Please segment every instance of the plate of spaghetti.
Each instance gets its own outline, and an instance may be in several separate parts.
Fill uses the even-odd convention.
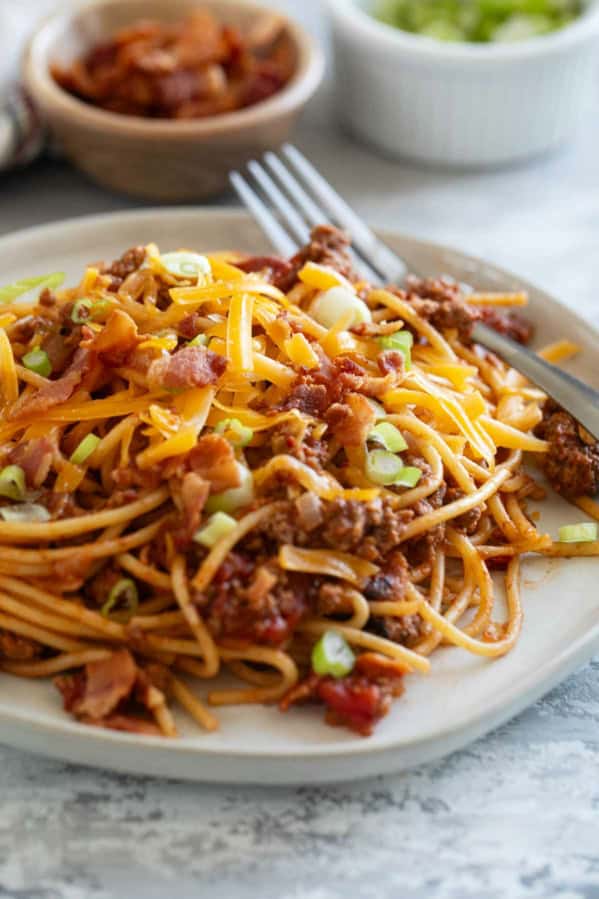
[[[289,260],[271,256],[245,214],[207,209],[146,211],[96,217],[33,229],[1,240],[0,345],[0,737],[4,742],[74,761],[125,770],[202,780],[279,783],[332,780],[397,770],[454,750],[514,714],[555,684],[599,647],[596,577],[599,446],[573,419],[505,363],[470,340],[472,323],[481,319],[590,381],[599,336],[547,294],[496,268],[448,249],[396,235],[385,236],[414,272],[403,287],[368,285],[353,271],[347,237],[331,227],[314,228],[310,243]]]

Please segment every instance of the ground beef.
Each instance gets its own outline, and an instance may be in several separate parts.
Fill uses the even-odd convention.
[[[451,526],[457,530],[463,532],[468,535],[474,534],[479,526],[483,511],[482,506],[476,506],[467,512],[450,521]],[[456,487],[451,487],[446,490],[445,502],[449,504],[461,499],[464,495],[463,491]]]
[[[282,454],[291,455],[308,465],[317,469],[322,467],[327,457],[327,447],[326,443],[317,439],[308,431],[300,438],[297,433],[297,428],[291,423],[285,422],[272,428],[270,446],[267,456]]]
[[[265,256],[252,256],[241,262],[236,263],[237,267],[248,273],[260,273],[260,275],[271,283],[280,288],[285,285],[292,276],[295,278],[294,269],[292,263],[277,257]]]
[[[389,601],[396,602],[405,600],[407,587],[409,582],[409,570],[407,562],[402,552],[396,550],[391,555],[382,569],[366,583],[363,593],[365,598],[371,601]]]
[[[144,263],[146,256],[146,251],[144,246],[137,246],[129,249],[119,258],[109,265],[105,265],[100,268],[102,274],[111,275],[111,281],[109,290],[116,292],[127,277],[138,269]]]
[[[527,345],[533,337],[534,329],[532,323],[519,313],[515,312],[501,312],[492,307],[482,308],[478,309],[478,316],[479,320],[499,333],[507,336],[521,344]]]
[[[328,266],[351,281],[358,280],[353,268],[353,264],[349,252],[351,240],[345,233],[330,225],[321,225],[312,229],[309,243],[298,252],[290,261],[290,270],[283,276],[277,279],[277,286],[286,292],[296,283],[298,271],[309,261]]]
[[[400,542],[405,525],[412,519],[414,513],[410,510],[395,510],[389,500],[378,498],[367,503],[342,499],[323,501],[321,506],[322,522],[318,527],[305,529],[293,502],[277,508],[269,520],[262,524],[261,533],[275,547],[286,543],[314,548],[325,548],[354,554],[371,561],[377,562],[386,557]]]
[[[422,638],[425,624],[419,614],[411,615],[374,617],[369,620],[367,629],[372,633],[402,645],[412,646]]]
[[[423,279],[409,276],[406,283],[406,291],[396,291],[411,303],[417,313],[439,330],[457,329],[461,340],[469,340],[473,324],[477,321],[481,321],[498,332],[506,335],[523,344],[527,344],[533,336],[533,325],[517,312],[502,312],[493,307],[480,308],[468,305],[461,293],[461,288],[457,283],[443,278],[431,278]]]
[[[476,319],[476,311],[467,305],[461,296],[461,290],[457,283],[442,278],[436,279],[431,278],[423,279],[409,276],[406,283],[406,298],[420,316],[428,321],[438,330],[457,329],[461,339],[468,339],[473,323]]]
[[[549,450],[543,457],[542,463],[545,474],[555,490],[566,497],[573,498],[585,495],[594,495],[599,489],[599,443],[578,424],[575,419],[550,400],[545,406],[543,419],[536,429],[536,435],[550,442]]]
[[[370,601],[395,602],[403,601],[406,597],[406,591],[409,580],[409,568],[405,557],[402,552],[398,551],[393,552],[379,573],[371,578],[366,585],[363,592],[366,599]],[[418,615],[405,615],[403,616],[374,616],[369,619],[367,629],[372,633],[402,644],[414,644],[422,635],[423,621]]]

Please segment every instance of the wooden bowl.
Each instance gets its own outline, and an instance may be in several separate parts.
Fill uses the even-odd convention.
[[[228,172],[269,148],[277,146],[287,139],[301,110],[320,83],[324,68],[323,54],[301,27],[286,18],[286,35],[294,51],[296,62],[295,73],[285,87],[269,99],[238,111],[196,120],[151,119],[108,112],[82,101],[66,92],[54,81],[49,69],[51,63],[67,64],[93,46],[111,37],[116,30],[141,18],[153,18],[163,21],[177,21],[196,8],[208,9],[221,21],[244,28],[258,16],[272,11],[258,5],[234,0],[97,0],[91,4],[55,14],[43,23],[30,40],[24,57],[23,70],[26,87],[67,157],[86,174],[104,186],[123,192],[156,200],[183,200],[202,199],[226,188]]]

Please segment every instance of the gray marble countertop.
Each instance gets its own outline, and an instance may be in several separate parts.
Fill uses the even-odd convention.
[[[599,899],[599,664],[596,660],[508,725],[443,761],[399,776],[328,788],[277,789],[193,785],[115,775],[52,762],[0,747],[0,899],[152,899],[172,895],[185,899],[213,894],[228,899],[501,899],[505,897]],[[327,85],[307,114],[297,141],[372,223],[450,244],[491,259],[539,283],[590,318],[599,321],[599,251],[599,117],[595,106],[577,144],[563,153],[525,168],[474,174],[425,171],[378,158],[337,131],[331,120],[331,94]],[[135,207],[142,204],[101,191],[63,164],[44,160],[26,172],[0,177],[0,233],[71,216]],[[324,36],[318,0],[304,0],[300,15],[319,36]],[[51,6],[50,0],[27,0],[31,9]]]

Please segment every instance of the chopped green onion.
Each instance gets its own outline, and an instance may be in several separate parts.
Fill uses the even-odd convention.
[[[384,447],[384,449],[392,453],[398,453],[407,449],[408,445],[405,439],[397,427],[389,422],[383,421],[376,425],[368,435],[368,440],[375,441]]]
[[[391,334],[382,336],[378,338],[379,344],[383,350],[395,350],[401,352],[405,360],[405,369],[410,371],[411,365],[411,351],[413,344],[413,336],[411,332],[404,330],[400,330]]]
[[[327,328],[331,328],[342,318],[351,313],[352,316],[346,327],[351,327],[363,322],[371,322],[372,318],[370,310],[366,303],[362,300],[352,291],[345,287],[337,286],[321,292],[310,305],[310,314],[322,325]]]
[[[50,520],[50,514],[44,506],[32,503],[23,503],[17,506],[7,506],[0,508],[0,516],[4,521],[11,522],[46,522]]]
[[[138,606],[138,591],[135,582],[129,578],[122,578],[113,586],[109,593],[108,598],[101,609],[101,614],[107,618],[116,606],[123,607],[123,611],[127,612],[129,618],[133,616],[137,610]]]
[[[597,523],[584,522],[579,524],[567,525],[560,527],[558,533],[559,542],[566,543],[583,543],[596,541],[598,538],[598,527]]]
[[[340,678],[349,674],[353,669],[355,662],[355,656],[346,640],[337,631],[331,630],[325,632],[314,646],[312,650],[311,660],[313,669],[316,674],[324,676],[329,675],[335,678]]]
[[[113,305],[110,300],[105,299],[95,300],[88,298],[83,298],[75,301],[71,315],[71,320],[77,324],[83,324],[87,321],[92,321],[96,320],[111,309]]]
[[[395,483],[400,476],[404,466],[400,457],[392,453],[385,450],[373,450],[367,454],[366,463],[366,474],[370,481],[377,484],[387,486]]]
[[[239,487],[229,489],[223,492],[209,497],[205,505],[205,509],[208,514],[216,512],[230,513],[236,511],[237,509],[249,506],[254,501],[254,485],[252,472],[245,466],[237,462],[241,482]]]
[[[393,481],[393,486],[414,487],[418,484],[422,476],[422,470],[413,466],[404,466],[398,478]]]
[[[254,432],[251,428],[246,426],[237,418],[229,418],[219,421],[215,427],[215,433],[225,436],[227,440],[237,446],[244,447],[248,445],[254,436]]]
[[[81,298],[74,303],[71,315],[71,320],[77,324],[82,324],[91,318],[91,309],[94,302],[88,298]]]
[[[46,351],[38,348],[30,351],[22,357],[22,364],[28,369],[44,377],[48,377],[52,371],[52,366],[50,360]]]
[[[57,272],[51,274],[19,280],[10,285],[0,288],[0,303],[9,303],[16,299],[20,296],[27,293],[35,288],[39,288],[40,291],[46,288],[53,289],[60,286],[64,282],[65,274],[61,272]]]
[[[161,262],[165,269],[171,274],[177,277],[191,278],[196,280],[201,276],[209,276],[211,273],[210,263],[206,257],[202,255],[185,251],[176,251],[167,253],[161,255]]]
[[[226,513],[218,511],[209,518],[207,524],[196,532],[193,539],[197,542],[209,549],[216,545],[219,541],[233,530],[237,525],[237,521]]]
[[[481,43],[500,40],[505,41],[524,40],[548,33],[564,27],[582,14],[587,4],[579,0],[373,0],[372,11],[374,16],[387,24],[412,33],[444,41],[463,41]]]
[[[101,438],[91,432],[80,442],[70,457],[70,462],[76,465],[82,465],[94,451],[100,442]]]
[[[190,342],[189,340],[188,346],[207,346],[209,338],[206,334],[198,333]]]
[[[26,491],[26,482],[24,469],[17,465],[8,465],[0,471],[0,496],[6,497],[15,501],[20,501],[24,500]]]

